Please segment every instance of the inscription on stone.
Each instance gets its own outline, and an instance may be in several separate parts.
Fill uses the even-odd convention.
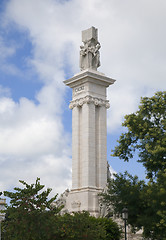
[[[84,86],[80,86],[80,87],[75,88],[75,93],[77,93],[84,90]]]
[[[73,208],[77,208],[81,206],[81,202],[79,201],[74,201],[71,203],[72,207]]]

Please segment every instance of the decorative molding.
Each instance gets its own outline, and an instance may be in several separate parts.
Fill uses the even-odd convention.
[[[92,103],[96,106],[104,106],[108,109],[110,107],[109,100],[104,100],[100,98],[93,97],[89,95],[86,96],[82,98],[77,99],[70,102],[69,108],[72,109],[75,107],[82,107],[84,103],[85,104],[89,104]]]

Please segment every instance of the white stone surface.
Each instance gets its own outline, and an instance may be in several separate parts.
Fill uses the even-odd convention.
[[[98,217],[100,210],[98,200],[98,193],[106,186],[107,180],[107,131],[106,116],[107,108],[109,108],[109,103],[106,97],[106,89],[109,85],[113,84],[115,80],[111,79],[100,73],[88,69],[82,73],[76,75],[72,78],[63,82],[68,86],[72,88],[73,96],[69,106],[72,110],[72,188],[66,201],[66,206],[69,212],[86,210]]]
[[[99,216],[100,208],[99,210],[98,196],[99,190],[94,188],[80,188],[82,189],[72,190],[71,190],[67,199],[67,208],[69,211],[70,212],[76,212],[85,210],[91,212],[89,213],[97,217]]]
[[[106,89],[116,81],[105,76],[104,74],[97,71],[96,62],[88,63],[89,59],[84,59],[82,71],[64,82],[68,86],[72,89],[72,100],[69,106],[72,111],[72,188],[66,199],[66,207],[69,212],[88,210],[92,215],[99,216],[100,214],[99,200],[98,195],[106,185],[107,181],[107,129],[106,116],[107,108],[109,108],[109,102],[107,99]],[[97,30],[93,27],[83,32],[82,39],[86,45],[88,40],[93,45],[98,44]],[[88,53],[84,58],[88,57]]]

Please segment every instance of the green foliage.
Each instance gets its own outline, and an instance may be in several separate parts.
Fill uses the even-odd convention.
[[[52,203],[57,197],[57,195],[49,200],[48,201],[48,196],[52,190],[48,188],[47,190],[40,192],[45,186],[40,184],[40,180],[41,179],[37,178],[36,183],[29,185],[23,181],[19,181],[26,187],[22,189],[20,188],[14,188],[15,192],[11,192],[5,191],[3,194],[11,199],[10,204],[5,210],[6,214],[6,218],[3,224],[3,238],[6,240],[15,240],[15,239],[19,240],[27,239],[25,240],[32,239],[49,239],[46,235],[47,231],[47,227],[49,230],[50,223],[55,214],[57,214],[60,210],[60,208],[53,207]]]
[[[104,239],[107,240],[117,240],[121,239],[121,231],[120,231],[118,226],[117,223],[115,223],[111,218],[107,219],[109,218],[98,218],[97,221],[102,225],[106,232],[106,235]]]
[[[119,240],[120,238],[120,234],[118,226],[112,220],[108,220],[97,218],[90,216],[88,212],[76,213],[71,215],[66,213],[62,217],[59,213],[61,209],[56,207],[53,203],[56,199],[57,195],[51,199],[47,199],[52,189],[43,190],[44,186],[40,184],[40,180],[41,179],[37,178],[36,183],[30,185],[23,181],[19,181],[24,185],[24,189],[18,188],[14,188],[14,192],[5,191],[4,195],[10,198],[10,205],[5,207],[6,216],[3,222],[2,227],[2,240],[55,240],[53,239],[74,240],[76,239],[81,240],[90,240],[94,239],[99,240],[108,240],[106,239]]]
[[[128,222],[132,227],[134,231],[141,229],[142,226],[144,230],[144,236],[153,239],[157,239],[166,240],[166,187],[166,171],[158,173],[157,181],[150,181],[146,185],[144,181],[139,181],[137,176],[132,176],[126,172],[123,174],[116,174],[115,179],[111,179],[108,185],[108,189],[107,193],[102,193],[103,200],[106,204],[109,210],[111,204],[114,213],[120,215],[124,206],[128,208],[129,215]]]
[[[121,214],[123,207],[127,206],[129,213],[128,223],[133,227],[133,230],[139,229],[143,227],[145,237],[152,239],[162,240],[166,240],[166,92],[157,92],[153,97],[149,98],[145,97],[141,99],[141,103],[137,112],[126,116],[123,125],[127,128],[127,132],[121,135],[117,146],[113,151],[113,156],[117,156],[125,161],[129,161],[134,155],[136,150],[138,154],[138,162],[142,163],[146,169],[148,182],[140,181],[137,176],[132,176],[126,172],[123,174],[116,174],[114,179],[109,180],[107,193],[102,193],[103,201],[107,204],[108,208],[111,205],[115,213]]]
[[[62,216],[58,215],[58,219],[55,219],[56,223],[58,220],[58,223],[60,227],[54,231],[54,237],[56,237],[51,239],[73,240],[77,239],[78,240],[108,240],[106,239],[113,240],[120,240],[121,233],[120,232],[118,225],[110,219],[100,218],[96,218],[92,216],[90,216],[88,212],[76,212],[72,214],[73,215],[67,213]]]
[[[152,239],[159,239],[166,240],[166,170],[162,171],[164,172],[159,171],[157,181],[150,181],[146,186],[142,194],[142,198],[144,199],[144,203],[146,204],[146,208],[144,212],[144,215],[141,220],[143,224],[144,228],[144,232],[145,236],[151,236]]]
[[[113,152],[113,156],[117,156],[125,161],[129,161],[130,158],[133,158],[134,153],[137,149],[139,157],[138,162],[143,163],[147,171],[149,178],[153,178],[153,176],[157,174],[159,170],[164,170],[166,167],[166,92],[157,92],[153,97],[149,98],[145,97],[141,99],[141,103],[139,109],[136,113],[130,114],[125,116],[125,120],[123,126],[127,127],[128,131],[127,133],[121,135],[119,140],[119,144]]]
[[[141,225],[138,218],[140,212],[142,212],[144,207],[143,208],[140,193],[142,189],[143,189],[145,185],[145,181],[139,181],[137,176],[134,176],[134,177],[126,172],[124,173],[126,174],[116,174],[114,179],[110,179],[108,183],[108,189],[107,193],[103,193],[102,195],[104,198],[104,202],[108,207],[109,208],[111,202],[112,209],[113,207],[113,212],[118,215],[121,215],[123,207],[127,207],[130,214],[129,215],[128,223],[134,228],[137,227],[141,227]]]
[[[84,212],[82,213],[74,213],[73,215],[67,214],[64,215],[59,218],[61,227],[59,233],[58,239],[62,239],[73,240],[77,239],[80,240],[88,239],[89,240],[97,239],[98,240],[102,239],[104,240],[106,234],[104,229],[101,224],[99,224],[96,218],[91,216],[90,216],[88,212]]]

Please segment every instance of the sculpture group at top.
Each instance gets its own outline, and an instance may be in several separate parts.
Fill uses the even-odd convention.
[[[82,31],[82,42],[85,44],[80,46],[80,69],[81,71],[89,68],[95,70],[100,66],[100,54],[99,50],[101,47],[100,43],[98,41],[98,29],[91,27],[92,28]]]

